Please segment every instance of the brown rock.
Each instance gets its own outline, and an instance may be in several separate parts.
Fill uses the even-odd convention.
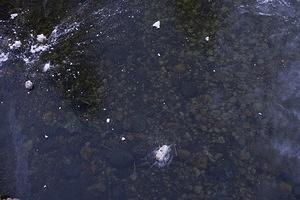
[[[104,192],[106,191],[106,187],[104,183],[101,181],[97,181],[99,182],[95,184],[88,187],[87,190],[90,191]]]
[[[179,160],[180,160],[184,161],[189,159],[191,155],[191,153],[187,150],[183,149],[179,149],[178,152],[178,156]]]
[[[280,186],[281,191],[288,193],[291,193],[292,191],[292,187],[289,183],[285,182],[281,182],[279,186]]]
[[[185,71],[186,69],[184,65],[185,64],[180,63],[180,64],[175,65],[175,71],[181,73]]]
[[[194,166],[195,166],[200,169],[206,169],[208,164],[208,158],[205,154],[201,152],[202,153],[199,153],[194,157],[193,162]]]
[[[86,160],[88,160],[91,156],[93,152],[92,148],[90,147],[90,143],[88,142],[86,142],[84,146],[82,148],[80,152],[80,153],[83,159],[84,158]]]

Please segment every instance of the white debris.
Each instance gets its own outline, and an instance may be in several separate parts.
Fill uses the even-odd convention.
[[[21,41],[16,41],[11,45],[9,45],[10,49],[16,49],[20,48],[22,44]]]
[[[210,37],[208,36],[204,38],[206,39],[204,40],[209,41],[210,39]]]
[[[155,26],[158,30],[160,27],[160,21],[158,21],[154,23],[153,26],[154,28]]]
[[[51,62],[49,62],[45,64],[43,68],[43,72],[47,72],[50,68],[55,67],[49,63]]]
[[[160,57],[161,56],[160,53],[156,54]]]
[[[107,118],[106,121],[106,123],[110,123],[110,118]]]
[[[166,145],[164,145],[158,149],[155,153],[155,156],[156,160],[161,161],[163,161],[169,151],[169,147]]]
[[[49,46],[47,45],[34,45],[32,46],[31,47],[30,52],[33,53],[33,54],[38,52],[47,50]]]
[[[125,137],[121,137],[121,140],[124,141],[127,139]]]
[[[44,136],[47,140],[48,136],[48,135],[44,135]]]
[[[11,19],[13,19],[17,17],[19,15],[16,13],[14,13],[10,15],[11,17]]]
[[[157,167],[162,167],[166,166],[171,162],[173,157],[172,152],[172,145],[163,145],[163,146],[156,148],[153,153],[154,153],[155,159],[156,160],[154,164],[155,165],[159,166]]]
[[[257,113],[261,116],[262,116],[262,113],[261,112]]]
[[[0,56],[0,63],[3,62],[7,61],[8,59],[8,57],[9,53],[1,53]]]
[[[44,34],[41,34],[37,35],[37,41],[41,43],[44,43],[47,39],[47,38]]]
[[[47,188],[47,185],[44,185],[43,188]]]
[[[33,89],[33,82],[29,80],[28,79],[25,83],[25,88],[29,90]]]

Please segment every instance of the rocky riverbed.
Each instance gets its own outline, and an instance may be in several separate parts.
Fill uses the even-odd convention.
[[[50,1],[4,1],[0,2],[0,158],[0,199],[15,197],[24,200],[67,200],[71,199],[152,200],[158,199],[253,200],[295,200],[300,198],[299,127],[300,67],[299,56],[300,2],[291,0],[216,1],[212,0],[199,1],[191,0],[129,1],[125,0],[109,1]],[[164,145],[171,147],[170,151],[156,153]],[[154,164],[162,160],[161,156],[167,156],[168,160],[162,165]]]

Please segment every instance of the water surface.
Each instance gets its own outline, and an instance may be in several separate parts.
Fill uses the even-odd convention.
[[[297,0],[209,1],[184,0],[136,1],[119,0],[113,1],[44,1],[39,2],[23,1],[0,1],[0,160],[0,194],[19,198],[23,200],[116,199],[222,199],[295,200],[300,198],[300,156],[299,137],[300,59],[299,55],[300,35],[300,4]],[[174,147],[172,163],[164,167],[156,167],[153,152],[156,148],[164,144]],[[32,90],[26,90],[24,84],[29,79],[35,84]],[[47,36],[47,41],[41,43],[35,38],[40,34]],[[152,27],[156,21],[160,21],[160,28]],[[51,67],[45,71],[44,65],[48,63]],[[20,47],[16,47],[16,40],[21,42]]]

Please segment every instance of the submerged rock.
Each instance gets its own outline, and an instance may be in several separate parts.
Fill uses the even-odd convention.
[[[33,82],[29,80],[28,79],[25,83],[25,88],[29,90],[32,90],[34,86]]]
[[[195,97],[196,96],[198,92],[197,90],[197,86],[194,82],[190,81],[185,81],[181,83],[180,87],[180,91],[183,96],[189,98]]]
[[[115,149],[107,153],[107,155],[106,155],[109,162],[113,167],[118,168],[125,168],[133,166],[133,163],[134,159],[131,153],[125,150],[121,149]]]

